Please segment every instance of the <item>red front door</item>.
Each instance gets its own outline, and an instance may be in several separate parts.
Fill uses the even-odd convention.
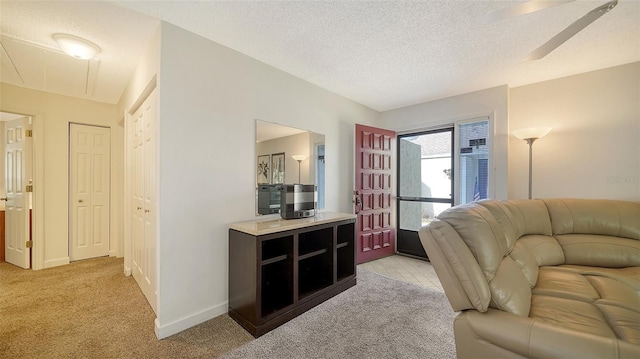
[[[361,263],[395,254],[395,229],[391,224],[392,174],[391,163],[396,134],[392,131],[356,124],[355,157],[355,189],[357,220],[356,240],[357,244],[357,262]]]

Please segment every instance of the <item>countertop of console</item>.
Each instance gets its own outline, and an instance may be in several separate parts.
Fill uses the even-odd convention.
[[[285,220],[280,218],[270,219],[259,219],[250,221],[233,223],[229,225],[229,228],[252,235],[257,236],[280,232],[290,230],[303,228],[316,225],[357,218],[355,214],[340,213],[332,212],[321,212],[312,217],[306,218]]]

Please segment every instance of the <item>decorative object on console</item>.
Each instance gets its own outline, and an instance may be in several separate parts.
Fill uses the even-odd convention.
[[[281,184],[285,182],[285,152],[281,153],[271,154],[271,160],[272,182],[270,183],[277,184]]]
[[[283,219],[294,219],[312,217],[316,215],[317,199],[317,187],[314,185],[309,185],[293,184],[291,185],[280,185],[280,214]]]
[[[298,162],[298,183],[301,183],[300,174],[300,169],[301,163],[302,161],[307,159],[307,156],[305,155],[293,155],[292,158]]]
[[[529,186],[528,199],[532,199],[532,146],[535,140],[542,138],[550,132],[553,128],[525,128],[523,129],[519,129],[512,132],[513,135],[522,140],[525,140],[529,146]]]

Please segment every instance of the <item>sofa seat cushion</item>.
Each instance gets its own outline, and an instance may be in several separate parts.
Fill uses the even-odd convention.
[[[640,297],[634,289],[623,281],[617,280],[615,271],[601,275],[597,273],[598,268],[587,267],[577,268],[568,266],[540,267],[538,283],[532,290],[532,296],[529,317],[540,320],[569,329],[610,338],[615,338],[635,344],[640,344]],[[626,276],[618,274],[617,278]]]
[[[617,338],[616,333],[607,322],[605,317],[596,306],[588,302],[552,296],[542,295],[533,295],[529,318],[541,320],[566,329],[593,334],[609,338]]]
[[[600,298],[599,294],[586,277],[577,272],[555,267],[540,267],[537,285],[532,290],[532,294],[537,295],[544,295],[564,298],[578,300],[586,302],[593,302]]]
[[[615,268],[597,267],[578,265],[563,265],[557,267],[578,272],[584,274],[612,278],[624,283],[634,289],[640,296],[640,266],[621,268]]]

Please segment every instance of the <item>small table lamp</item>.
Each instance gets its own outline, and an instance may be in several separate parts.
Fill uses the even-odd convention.
[[[511,133],[521,140],[525,140],[529,146],[529,189],[528,198],[531,199],[532,197],[532,146],[534,141],[545,136],[553,129],[546,126],[546,128],[527,128],[515,130]]]

